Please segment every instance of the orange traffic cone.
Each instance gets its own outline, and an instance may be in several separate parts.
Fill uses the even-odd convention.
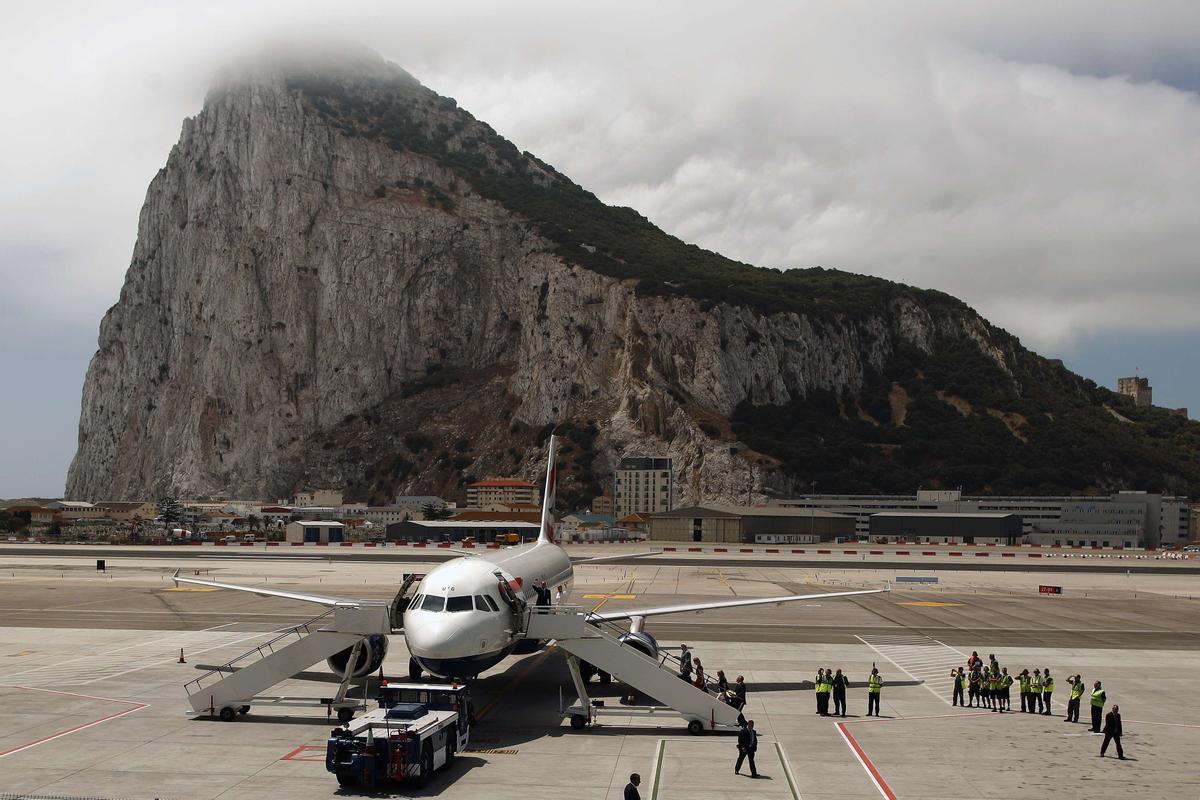
[[[187,663],[185,658],[184,655],[184,651],[182,647],[181,647],[179,656],[178,663]]]

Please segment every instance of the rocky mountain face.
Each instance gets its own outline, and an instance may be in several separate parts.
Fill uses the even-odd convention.
[[[539,474],[542,442],[556,423],[565,435],[563,488],[572,504],[597,493],[621,455],[673,455],[680,501],[743,501],[802,490],[913,491],[917,485],[962,485],[969,490],[1069,491],[1200,486],[1195,424],[1120,405],[1115,397],[1028,351],[952,297],[831,270],[772,271],[741,265],[668,237],[631,210],[611,208],[396,67],[367,54],[318,67],[260,65],[228,78],[214,89],[149,187],[121,299],[106,314],[84,388],[78,450],[66,481],[68,497],[118,499],[162,495],[281,498],[304,486],[342,486],[350,499],[379,503],[397,493],[458,495],[465,480],[495,474]]]

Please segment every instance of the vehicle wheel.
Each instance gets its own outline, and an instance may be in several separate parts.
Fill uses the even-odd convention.
[[[357,781],[353,774],[340,772],[336,775],[339,786],[347,787],[356,785]]]
[[[236,719],[236,710],[232,707],[226,706],[221,709],[219,713],[220,720],[228,722]]]
[[[609,685],[612,681],[612,677],[609,673],[602,670],[598,670],[599,681],[601,685]]]
[[[421,679],[422,675],[422,668],[418,661],[414,658],[410,657],[409,666],[409,675],[410,679],[417,681]]]
[[[238,710],[239,715],[245,715],[251,710],[251,706],[247,705],[242,705]]]
[[[418,772],[414,779],[414,785],[418,788],[425,786],[433,772],[433,754],[431,742],[427,741],[423,744],[422,748]]]
[[[698,720],[690,720],[687,726],[688,734],[699,735],[704,731],[704,726],[702,722]]]
[[[582,729],[586,726],[587,722],[586,716],[579,714],[573,714],[570,721],[572,729],[578,730]]]
[[[351,708],[339,708],[337,712],[337,717],[340,723],[346,724],[354,718],[354,710]]]

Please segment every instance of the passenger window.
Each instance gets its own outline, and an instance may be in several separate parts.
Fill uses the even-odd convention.
[[[440,596],[428,595],[424,597],[421,606],[421,610],[439,612],[444,610],[445,598]]]
[[[485,595],[484,598],[490,607],[492,611],[497,612],[500,610],[497,604],[491,596]]]
[[[453,596],[448,598],[446,608],[447,612],[456,612],[469,611],[473,609],[472,596]]]

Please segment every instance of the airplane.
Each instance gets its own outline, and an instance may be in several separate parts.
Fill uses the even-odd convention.
[[[547,596],[558,587],[566,594],[573,582],[574,566],[631,557],[624,554],[574,562],[555,539],[553,512],[555,498],[557,437],[551,434],[539,534],[536,541],[482,554],[469,553],[437,565],[421,580],[403,613],[402,630],[410,653],[409,676],[418,680],[424,671],[442,678],[474,679],[509,656],[533,653],[548,643],[523,638],[515,631],[527,605],[550,602]],[[658,658],[658,642],[645,629],[645,619],[656,616],[874,594],[889,591],[889,588],[736,599],[588,613],[587,620],[596,625],[628,621],[630,629],[619,637],[622,642],[653,658]],[[359,600],[176,576],[176,582],[302,601],[331,607],[359,605]],[[352,677],[360,678],[378,671],[387,653],[387,636],[369,636],[352,671]],[[352,647],[327,660],[336,674],[344,674]],[[589,677],[597,671],[589,665],[584,665]]]

